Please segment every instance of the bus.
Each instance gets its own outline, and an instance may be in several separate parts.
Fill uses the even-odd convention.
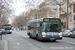
[[[6,34],[11,34],[12,32],[12,25],[10,24],[5,24],[1,26],[3,27],[2,28],[6,30]]]
[[[28,26],[27,24],[28,28],[27,35],[31,38],[36,38],[38,40],[52,40],[50,41],[62,40],[62,20],[59,18],[43,18],[41,19],[37,19],[28,21]]]

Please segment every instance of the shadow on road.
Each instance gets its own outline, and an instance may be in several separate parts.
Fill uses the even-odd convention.
[[[38,40],[34,38],[30,38],[28,37],[27,39],[38,42],[45,43],[61,43],[59,41],[55,41],[47,40]]]

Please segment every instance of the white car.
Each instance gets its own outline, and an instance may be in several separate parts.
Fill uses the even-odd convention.
[[[68,37],[72,34],[71,30],[66,30],[63,32],[63,36],[67,36]]]

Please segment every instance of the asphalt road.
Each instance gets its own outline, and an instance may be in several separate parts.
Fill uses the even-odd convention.
[[[45,41],[43,42],[35,40],[37,39],[32,39],[27,36],[27,32],[25,31],[13,31],[13,33],[11,34],[3,35],[3,39],[8,41],[8,49],[11,50],[75,50],[75,38],[62,37],[64,38],[62,40],[58,40],[55,42]]]
[[[4,50],[4,41],[0,40],[0,50]]]

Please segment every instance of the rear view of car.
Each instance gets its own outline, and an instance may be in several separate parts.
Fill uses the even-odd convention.
[[[74,37],[75,39],[75,32],[74,30],[70,37]]]
[[[63,28],[62,30],[62,34],[63,34],[65,30]]]
[[[68,36],[69,38],[72,33],[70,30],[65,30],[63,34],[63,36]]]
[[[4,29],[0,29],[2,32],[2,34],[6,34],[6,30]]]

